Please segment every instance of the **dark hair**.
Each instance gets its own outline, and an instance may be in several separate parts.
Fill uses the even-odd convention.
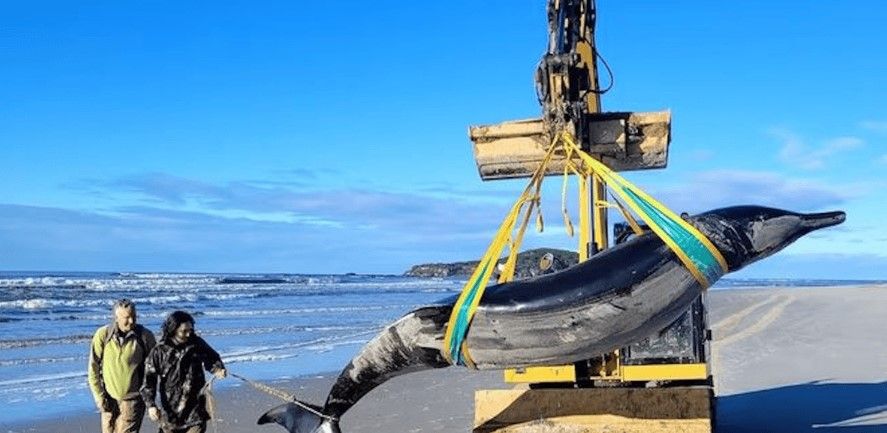
[[[193,326],[195,323],[194,319],[189,313],[182,311],[174,311],[173,313],[169,314],[162,325],[161,334],[161,341],[170,345],[171,340],[179,326],[187,322]]]

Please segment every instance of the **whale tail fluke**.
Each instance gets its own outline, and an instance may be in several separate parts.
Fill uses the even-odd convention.
[[[261,416],[256,423],[260,424],[277,423],[284,427],[290,433],[340,433],[338,422],[336,419],[322,415],[319,407],[304,403],[299,405],[292,403],[287,403],[271,409]]]

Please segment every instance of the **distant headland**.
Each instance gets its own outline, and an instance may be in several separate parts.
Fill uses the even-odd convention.
[[[540,261],[546,253],[551,253],[554,258],[554,267],[561,268],[578,264],[578,255],[575,251],[547,248],[538,248],[518,253],[515,274],[515,278],[520,279],[535,276],[541,273]],[[441,263],[431,263],[414,265],[403,274],[407,276],[424,277],[437,277],[470,276],[480,261],[463,261],[465,262]],[[499,263],[504,263],[506,259],[501,259]]]

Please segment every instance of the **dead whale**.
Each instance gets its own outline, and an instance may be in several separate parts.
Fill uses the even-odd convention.
[[[465,338],[474,366],[479,369],[496,369],[570,363],[593,357],[640,340],[664,328],[679,317],[704,288],[666,244],[651,232],[600,253],[589,260],[556,273],[525,280],[500,284],[487,288]],[[339,431],[338,419],[368,392],[391,378],[407,373],[450,366],[442,344],[455,297],[436,304],[414,310],[389,326],[367,344],[343,370],[331,390],[324,406],[285,404],[268,411],[258,420],[259,424],[277,422],[291,433],[333,433]],[[846,218],[843,212],[804,214],[757,206],[739,206],[710,211],[687,219],[721,252],[729,273],[775,253],[811,231],[839,224]]]

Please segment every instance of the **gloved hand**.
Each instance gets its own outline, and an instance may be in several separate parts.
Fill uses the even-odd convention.
[[[216,379],[223,379],[227,376],[227,372],[225,368],[217,368],[213,370],[212,371],[213,376],[214,375]]]

